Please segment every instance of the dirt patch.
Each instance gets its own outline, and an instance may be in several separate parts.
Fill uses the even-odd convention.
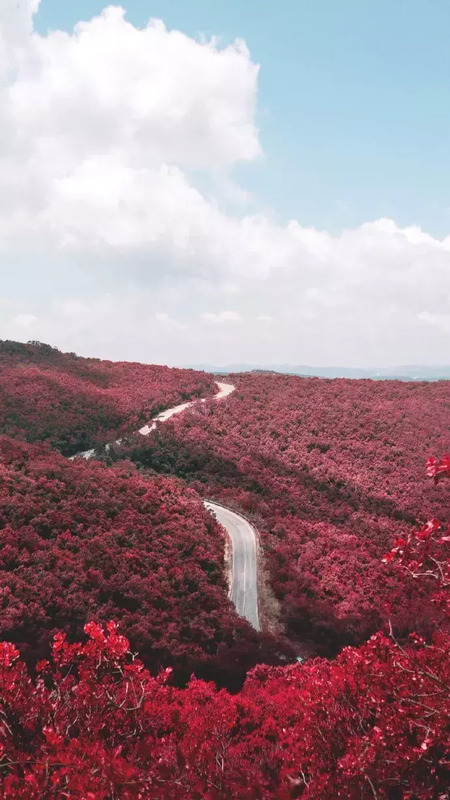
[[[253,525],[256,536],[258,574],[258,608],[261,631],[277,636],[284,636],[285,632],[284,627],[280,621],[280,604],[275,595],[270,584],[269,574],[265,564],[265,557],[261,546],[259,532]]]
[[[224,559],[224,568],[225,578],[227,582],[228,590],[228,596],[231,600],[232,586],[232,544],[229,535],[224,528],[225,532]]]

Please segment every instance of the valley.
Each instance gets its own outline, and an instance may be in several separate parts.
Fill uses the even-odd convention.
[[[223,381],[204,373],[83,359],[41,344],[0,343],[0,787],[5,800],[73,797],[94,800],[201,800],[323,800],[327,797],[390,800],[445,798],[449,687],[448,551],[450,538],[446,477],[450,476],[449,384],[307,379],[283,375],[235,374]],[[397,743],[386,761],[386,741]]]
[[[238,614],[246,619],[256,630],[260,630],[258,610],[258,573],[256,550],[256,535],[249,523],[241,516],[218,504],[204,501],[205,508],[212,512],[219,522],[227,532],[232,546],[231,598]],[[147,436],[161,424],[191,407],[197,402],[206,403],[206,397],[199,400],[186,403],[167,409],[159,414],[150,422],[138,431],[141,435]],[[228,397],[235,389],[234,385],[215,381],[219,391],[212,399],[218,401]],[[71,461],[78,457],[87,460],[95,457],[95,448],[72,456]],[[121,446],[120,439],[115,444]],[[105,446],[110,448],[114,444]]]

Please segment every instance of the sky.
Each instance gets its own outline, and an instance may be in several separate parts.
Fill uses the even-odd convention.
[[[227,0],[124,0],[122,7],[91,0],[0,0],[0,338],[36,339],[82,355],[181,365],[196,363],[228,364],[233,362],[363,366],[450,363],[450,50],[447,44],[450,10],[447,0],[340,0]]]

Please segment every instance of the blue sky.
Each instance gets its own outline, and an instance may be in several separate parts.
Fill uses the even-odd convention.
[[[386,367],[411,363],[447,364],[450,350],[450,49],[447,42],[450,23],[449,0],[284,0],[230,0],[124,0],[125,9],[95,0],[0,0],[0,338],[37,339],[85,355],[179,365],[194,363],[314,364],[320,366]]]
[[[253,60],[260,64],[258,123],[265,159],[236,169],[235,173],[264,206],[270,207],[281,221],[294,217],[304,224],[335,231],[386,215],[402,225],[417,224],[438,237],[447,235],[450,225],[450,50],[447,39],[450,28],[450,4],[445,0],[287,0],[276,3],[271,0],[170,0],[161,3],[150,0],[124,0],[123,5],[131,22],[143,26],[151,16],[162,18],[168,27],[182,30],[191,36],[218,35],[227,43],[238,37],[245,39]],[[76,22],[99,13],[106,3],[88,0],[72,3],[59,0],[42,0],[35,26],[43,32],[56,28],[71,29]]]

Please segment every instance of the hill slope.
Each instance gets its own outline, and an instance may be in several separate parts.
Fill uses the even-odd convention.
[[[425,459],[432,454],[441,455],[450,450],[450,383],[416,384],[393,382],[304,379],[289,376],[248,374],[231,377],[238,388],[225,404],[198,406],[127,451],[138,464],[188,479],[199,491],[251,515],[259,529],[272,585],[281,604],[282,616],[290,637],[313,640],[322,651],[331,654],[344,645],[361,642],[391,617],[401,633],[419,625],[424,632],[435,625],[437,612],[428,600],[433,581],[418,584],[383,566],[380,560],[395,536],[407,532],[418,518],[422,522],[433,516],[448,519],[448,502],[441,486],[431,488],[424,474]]]
[[[224,570],[224,534],[195,493],[173,478],[144,479],[130,463],[107,468],[99,462],[69,461],[45,445],[26,445],[0,436],[0,574],[1,594],[0,639],[14,641],[32,663],[48,654],[53,634],[62,629],[73,637],[81,637],[85,622],[115,620],[149,667],[171,666],[187,678],[193,671],[218,676],[233,647],[240,648],[241,661],[237,673],[245,673],[245,665],[271,656],[263,641],[237,613],[228,598]]]
[[[69,456],[95,445],[107,442],[140,427],[161,410],[193,398],[213,394],[215,390],[212,378],[204,373],[159,366],[81,358],[72,353],[63,353],[52,347],[38,343],[23,344],[5,341],[0,343],[0,434],[24,438],[29,441],[47,441]]]

